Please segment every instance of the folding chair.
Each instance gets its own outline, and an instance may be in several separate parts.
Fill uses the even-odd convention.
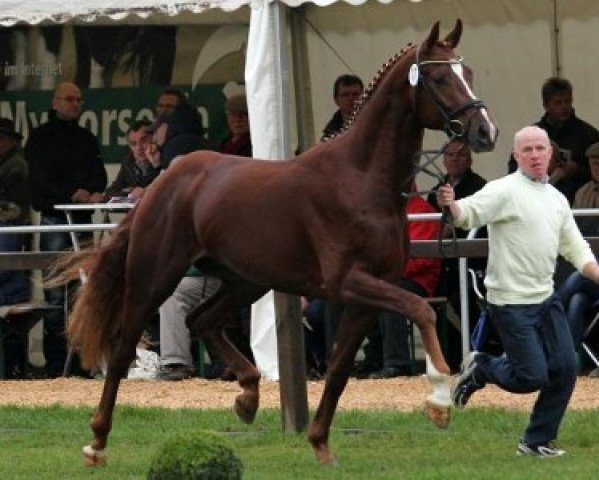
[[[478,321],[472,331],[470,339],[470,345],[472,350],[481,351],[485,351],[494,354],[500,354],[503,350],[500,341],[496,334],[492,325],[485,297],[480,288],[482,280],[482,272],[478,272],[469,267],[468,271],[470,275],[472,283],[472,287],[476,295],[481,311]]]
[[[591,306],[593,313],[593,318],[589,324],[583,336],[583,341],[581,342],[581,346],[593,362],[597,368],[599,366],[599,361],[596,353],[591,350],[591,349],[585,341],[593,329],[599,322],[599,299]]]

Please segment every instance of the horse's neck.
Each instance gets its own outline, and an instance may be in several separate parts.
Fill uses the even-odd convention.
[[[346,133],[351,144],[351,154],[352,160],[358,167],[367,173],[382,188],[386,185],[391,189],[404,191],[409,190],[409,184],[414,167],[414,155],[421,149],[423,134],[423,128],[417,124],[409,107],[408,92],[404,87],[403,94],[389,82],[383,82],[365,104],[352,126]]]

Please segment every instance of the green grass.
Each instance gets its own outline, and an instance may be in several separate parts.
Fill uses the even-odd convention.
[[[119,406],[116,410],[108,451],[108,466],[99,468],[83,468],[80,450],[91,438],[88,426],[91,409],[54,407],[40,408],[0,407],[0,480],[113,479],[144,479],[152,456],[168,436],[194,429],[206,429],[225,432],[245,467],[244,479],[529,479],[597,479],[599,451],[599,410],[568,412],[557,443],[567,450],[567,456],[555,459],[543,459],[515,456],[515,450],[519,436],[527,421],[528,414],[488,409],[471,409],[455,412],[450,428],[444,431],[434,428],[419,412],[367,411],[339,412],[334,421],[331,433],[331,445],[339,461],[338,467],[328,468],[317,465],[305,435],[282,434],[279,410],[261,410],[253,426],[244,425],[229,411],[145,409]]]

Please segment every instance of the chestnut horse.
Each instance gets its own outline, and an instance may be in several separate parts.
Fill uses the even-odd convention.
[[[94,441],[83,449],[88,464],[103,463],[119,383],[127,372],[147,319],[171,294],[190,265],[195,263],[203,272],[221,277],[222,285],[218,292],[188,317],[187,323],[193,334],[200,335],[234,372],[242,389],[235,401],[235,412],[244,422],[253,422],[259,403],[259,371],[230,344],[223,332],[223,326],[234,319],[238,307],[254,302],[270,289],[323,298],[344,305],[322,398],[307,433],[318,460],[326,465],[335,461],[328,444],[329,430],[339,397],[345,388],[358,347],[383,310],[396,311],[418,325],[427,355],[427,373],[433,389],[426,401],[426,413],[438,426],[447,427],[451,402],[449,396],[450,375],[436,336],[434,312],[424,299],[395,286],[408,252],[404,193],[408,191],[416,173],[415,159],[422,145],[424,128],[445,130],[450,137],[462,136],[476,152],[492,150],[498,133],[481,101],[474,96],[465,77],[469,73],[452,51],[461,37],[462,23],[458,20],[452,32],[440,41],[438,21],[421,45],[409,45],[382,67],[358,103],[350,126],[333,139],[319,144],[290,161],[266,162],[205,151],[194,152],[176,161],[148,189],[144,197],[116,229],[108,242],[94,254],[84,251],[64,274],[78,275],[79,267],[89,271],[89,281],[82,287],[71,316],[68,333],[72,345],[80,350],[84,366],[92,367],[104,358],[108,361],[107,374],[99,406],[91,421]]]

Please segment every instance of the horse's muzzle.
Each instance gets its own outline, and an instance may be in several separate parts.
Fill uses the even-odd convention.
[[[480,108],[477,113],[471,119],[467,135],[468,137],[468,142],[473,152],[487,152],[493,150],[498,136],[499,131],[495,124],[494,124],[485,108]]]

